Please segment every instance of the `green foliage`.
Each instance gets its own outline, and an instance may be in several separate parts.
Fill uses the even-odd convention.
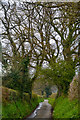
[[[43,74],[45,79],[49,79],[47,80],[52,82],[53,80],[53,83],[57,85],[59,89],[60,86],[60,91],[66,94],[68,90],[70,82],[71,82],[73,77],[75,74],[75,70],[71,61],[64,61],[58,60],[57,62],[53,63],[51,63],[50,68],[44,69],[41,71],[41,74]]]
[[[56,101],[56,103],[53,113],[53,117],[56,118],[79,118],[78,113],[78,100],[70,101],[69,102],[68,98],[62,97],[63,96],[59,97]]]
[[[39,103],[44,101],[44,98],[42,97],[38,97],[38,101]]]
[[[2,117],[5,118],[23,118],[27,115],[29,115],[32,111],[32,109],[33,111],[36,106],[37,104],[38,106],[38,102],[36,101],[31,101],[31,103],[30,105],[27,101],[23,101],[23,103],[20,99],[18,102],[17,100],[15,105],[15,102],[9,103],[5,105],[3,105],[2,109],[3,107],[2,113]],[[17,108],[16,106],[17,104]]]
[[[4,68],[3,72],[4,74],[4,70],[7,70],[8,72],[8,62],[6,58],[2,55],[1,58],[2,56],[1,60],[2,58],[3,70]]]
[[[20,79],[19,75],[19,71],[15,69],[14,71],[12,68],[10,74],[9,72],[7,76],[3,77],[3,85],[4,85],[9,88],[18,90],[19,88],[20,90],[20,86],[19,79]],[[6,81],[7,79],[7,83]],[[6,82],[6,86],[5,84]]]
[[[52,108],[55,100],[54,98],[50,98],[49,96],[48,101],[48,103],[52,105]]]
[[[26,92],[30,94],[31,93],[32,83],[29,77],[28,69],[29,59],[28,57],[24,58],[25,57],[21,58],[20,62],[17,64],[16,65],[14,69],[14,67],[12,68],[11,69],[9,73],[5,76],[3,78],[3,85],[9,88],[10,88],[20,91],[22,97],[23,92]]]
[[[39,103],[40,102],[44,101],[43,100],[43,98],[39,97],[35,94],[32,94],[32,98],[30,101],[29,97],[28,99],[24,99],[22,100],[19,98],[18,100],[10,102],[7,102],[7,104],[3,103],[2,108],[2,118],[23,118],[30,114],[36,107]],[[29,96],[25,96],[27,97]]]

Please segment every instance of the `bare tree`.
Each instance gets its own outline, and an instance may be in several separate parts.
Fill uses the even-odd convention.
[[[79,25],[78,16],[76,16],[78,11],[77,8],[77,3],[70,4],[66,3],[32,3],[26,2],[20,3],[20,2],[12,4],[9,2],[5,4],[2,2],[1,1],[2,10],[4,15],[0,18],[2,22],[3,26],[3,30],[2,35],[3,39],[2,42],[6,45],[4,46],[3,47],[3,58],[7,60],[10,65],[11,66],[15,68],[18,67],[18,63],[20,63],[24,56],[29,56],[30,61],[29,66],[30,68],[34,68],[36,71],[36,73],[33,79],[33,80],[36,78],[38,70],[39,69],[41,68],[44,62],[45,61],[51,64],[51,62],[55,62],[56,60],[59,56],[63,56],[65,60],[68,60],[73,58],[74,55],[75,57],[75,62],[76,60],[78,45],[78,30]]]

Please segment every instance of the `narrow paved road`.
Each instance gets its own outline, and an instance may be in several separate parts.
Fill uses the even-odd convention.
[[[52,108],[50,104],[49,105],[48,100],[44,100],[44,102],[40,103],[39,107],[31,114],[32,115],[27,118],[33,118],[35,120],[36,118],[38,119],[41,118],[39,119],[44,118],[44,120],[46,120],[47,117],[49,120],[51,120],[51,108]],[[27,119],[26,118],[26,120],[27,120]]]
[[[37,116],[36,114],[35,118],[51,118],[51,106],[48,102],[48,100],[45,100],[42,104],[41,110],[40,108],[37,112]]]

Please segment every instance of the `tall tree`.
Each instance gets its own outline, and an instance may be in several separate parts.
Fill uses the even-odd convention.
[[[41,3],[35,3],[23,2],[19,2],[9,3],[11,2],[6,3],[0,2],[1,6],[1,11],[2,9],[3,16],[0,17],[1,23],[2,21],[3,30],[1,34],[3,39],[2,41],[3,45],[3,51],[2,49],[3,55],[3,60],[7,62],[2,62],[8,64],[8,66],[7,71],[11,67],[15,69],[21,61],[24,56],[27,57],[28,55],[30,60],[29,64],[29,68],[36,70],[35,74],[32,80],[33,81],[35,80],[38,74],[39,69],[43,66],[44,62],[49,62],[47,63],[51,64],[56,61],[58,57],[63,57],[61,58],[67,61],[71,61],[75,69],[75,67],[77,59],[78,39],[79,23],[78,19],[79,17],[77,14],[79,10],[77,9],[77,5],[78,3]]]

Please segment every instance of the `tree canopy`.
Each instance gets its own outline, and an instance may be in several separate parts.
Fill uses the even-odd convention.
[[[49,64],[51,68],[48,72],[51,73],[48,75],[54,78],[55,76],[55,82],[57,85],[60,81],[60,86],[61,86],[65,89],[64,87],[71,81],[72,77],[74,74],[74,70],[76,65],[79,61],[79,57],[78,55],[80,50],[79,43],[80,45],[79,38],[79,4],[77,3],[69,3],[65,2],[61,3],[56,3],[52,2],[52,3],[48,2],[44,3],[45,2],[35,2],[37,3],[29,2],[4,2],[1,0],[0,5],[1,12],[2,14],[0,17],[0,21],[2,26],[2,30],[1,34],[2,38],[2,57],[3,71],[7,74],[11,72],[11,70],[23,70],[19,73],[23,75],[22,76],[20,80],[24,82],[25,83],[27,76],[27,66],[29,71],[34,70],[36,71],[32,79],[29,79],[29,83],[31,82],[30,86],[31,85],[37,77],[39,72],[44,64],[44,62]],[[59,58],[65,61],[57,62],[57,61],[58,57]],[[29,64],[27,64],[27,55],[29,58]],[[17,75],[16,71],[12,73]],[[14,78],[18,80],[18,77]],[[53,73],[52,75],[52,71],[54,71]]]

